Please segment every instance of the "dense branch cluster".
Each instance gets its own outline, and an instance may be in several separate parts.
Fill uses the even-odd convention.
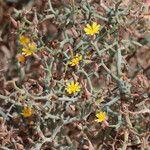
[[[150,92],[150,35],[149,22],[150,24],[149,4],[139,0],[109,0],[106,2],[102,0],[44,0],[30,1],[26,2],[21,0],[11,1],[0,1],[0,96],[0,146],[2,150],[14,149],[19,150],[30,149],[41,150],[105,150],[110,149],[114,150],[141,149],[150,149]]]

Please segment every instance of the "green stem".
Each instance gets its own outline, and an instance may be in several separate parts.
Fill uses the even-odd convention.
[[[93,89],[93,87],[90,79],[87,73],[82,69],[83,70],[78,70],[78,73],[82,73],[86,76],[90,89],[90,93],[92,93]]]

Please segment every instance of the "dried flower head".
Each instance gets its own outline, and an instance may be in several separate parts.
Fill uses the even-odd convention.
[[[106,120],[106,112],[100,112],[96,114],[97,119],[94,121],[98,122],[102,122]]]
[[[85,28],[84,29],[85,33],[88,35],[94,35],[99,32],[100,28],[100,24],[99,26],[96,22],[93,22],[92,25],[87,24]]]
[[[18,62],[22,63],[25,62],[25,56],[20,54],[17,56],[17,58]]]
[[[30,117],[33,113],[33,111],[31,107],[27,106],[25,106],[22,111],[22,115],[25,117]]]
[[[81,87],[78,82],[77,82],[71,81],[73,82],[68,83],[66,89],[66,90],[68,93],[69,94],[73,94],[80,91],[81,89]]]

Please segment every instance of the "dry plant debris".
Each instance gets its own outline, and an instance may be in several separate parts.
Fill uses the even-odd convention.
[[[0,0],[0,150],[150,150],[150,0],[42,0]]]

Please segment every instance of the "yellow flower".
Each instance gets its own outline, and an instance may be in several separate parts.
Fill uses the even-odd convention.
[[[74,66],[78,65],[81,60],[82,60],[82,55],[76,54],[76,56],[69,61],[69,65]]]
[[[20,44],[25,45],[29,44],[30,40],[28,37],[21,35],[19,38],[19,40]]]
[[[35,43],[33,42],[31,43],[29,43],[26,47],[22,48],[22,55],[29,56],[33,54],[36,50],[37,47]]]
[[[24,62],[25,62],[25,58],[24,55],[18,55],[17,58],[18,62],[21,62],[19,63]]]
[[[101,122],[102,122],[106,120],[106,112],[100,112],[96,114],[97,119],[94,121]]]
[[[22,115],[25,117],[30,117],[33,113],[33,111],[31,107],[25,106],[22,111]]]
[[[80,91],[81,89],[81,87],[77,81],[76,84],[73,80],[72,82],[68,83],[66,89],[66,90],[68,93],[69,94],[73,94]]]
[[[88,35],[93,35],[99,32],[100,28],[100,24],[99,26],[96,22],[93,22],[92,25],[87,24],[85,28],[84,29],[85,33]]]

